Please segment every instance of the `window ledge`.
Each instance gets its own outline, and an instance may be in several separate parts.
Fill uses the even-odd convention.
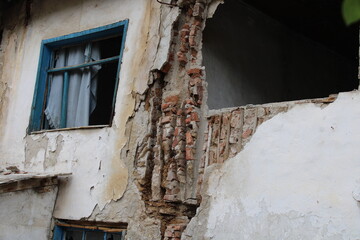
[[[92,126],[74,127],[68,128],[52,129],[36,131],[31,132],[30,135],[33,134],[40,134],[50,132],[54,132],[74,130],[80,130],[97,129],[102,128],[111,127],[111,125],[94,125]]]

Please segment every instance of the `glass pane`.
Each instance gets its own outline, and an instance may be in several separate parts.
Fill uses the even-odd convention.
[[[106,240],[121,240],[122,238],[122,234],[120,233],[107,233],[107,237]]]
[[[118,61],[110,63],[103,64],[100,70],[97,74],[98,78],[97,87],[97,100],[96,105],[94,110],[91,114],[89,120],[89,125],[105,125],[110,124],[112,113],[112,109],[113,105],[112,105],[114,94],[115,87],[116,83],[116,79],[118,67]]]
[[[103,232],[99,232],[96,231],[92,232],[86,232],[86,238],[84,239],[89,240],[103,240],[104,238],[104,234]]]
[[[122,38],[121,36],[116,36],[116,37],[95,41],[97,42],[100,49],[101,54],[101,58],[103,59],[111,57],[118,56],[120,53],[120,49]]]
[[[82,235],[83,231],[79,230],[67,230],[66,229],[65,234],[64,240],[82,240]]]

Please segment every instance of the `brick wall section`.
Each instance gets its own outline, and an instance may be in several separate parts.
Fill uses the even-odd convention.
[[[139,109],[145,109],[149,114],[149,121],[147,126],[147,133],[138,144],[135,156],[135,167],[134,174],[137,181],[137,185],[141,193],[147,209],[147,215],[161,220],[161,228],[163,239],[170,240],[180,239],[181,234],[189,221],[195,214],[199,201],[196,196],[197,180],[197,172],[199,161],[196,157],[196,149],[198,140],[201,108],[203,103],[204,79],[204,73],[201,64],[201,37],[205,14],[206,0],[180,0],[176,2],[181,7],[181,13],[172,31],[173,35],[171,47],[166,64],[159,70],[153,70],[152,75],[154,80],[144,95],[140,97]],[[140,116],[143,112],[135,113],[135,117]]]
[[[210,115],[208,118],[208,125],[205,134],[205,142],[203,148],[203,156],[202,156],[199,168],[198,189],[198,196],[200,196],[200,192],[204,171],[206,167],[212,164],[219,163],[221,164],[229,158],[233,157],[243,149],[245,145],[249,141],[259,125],[275,116],[279,113],[287,111],[295,105],[309,103],[314,103],[321,106],[325,106],[335,100],[337,96],[331,96],[326,98],[286,102],[260,105],[252,105],[228,109],[220,112],[221,113]]]

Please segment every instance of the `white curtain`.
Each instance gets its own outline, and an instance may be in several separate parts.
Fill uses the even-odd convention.
[[[69,71],[69,84],[67,104],[67,116],[66,127],[70,127],[89,126],[89,117],[95,108],[96,104],[97,74],[102,67],[97,65]],[[87,44],[86,47],[82,46],[78,46],[65,49],[59,51],[55,64],[55,68],[80,64],[100,59],[100,52],[99,47],[95,44]],[[50,93],[45,111],[45,114],[51,128],[60,128],[63,85],[63,72],[59,73],[54,73],[50,81],[51,83]]]

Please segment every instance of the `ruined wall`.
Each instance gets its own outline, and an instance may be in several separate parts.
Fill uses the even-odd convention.
[[[40,192],[34,189],[5,193],[0,194],[0,219],[1,217],[0,226],[0,239],[15,239],[22,240],[29,239],[48,240],[50,234],[49,229],[51,224],[52,214],[57,193],[57,186],[53,185],[54,186],[48,186],[45,191]]]

